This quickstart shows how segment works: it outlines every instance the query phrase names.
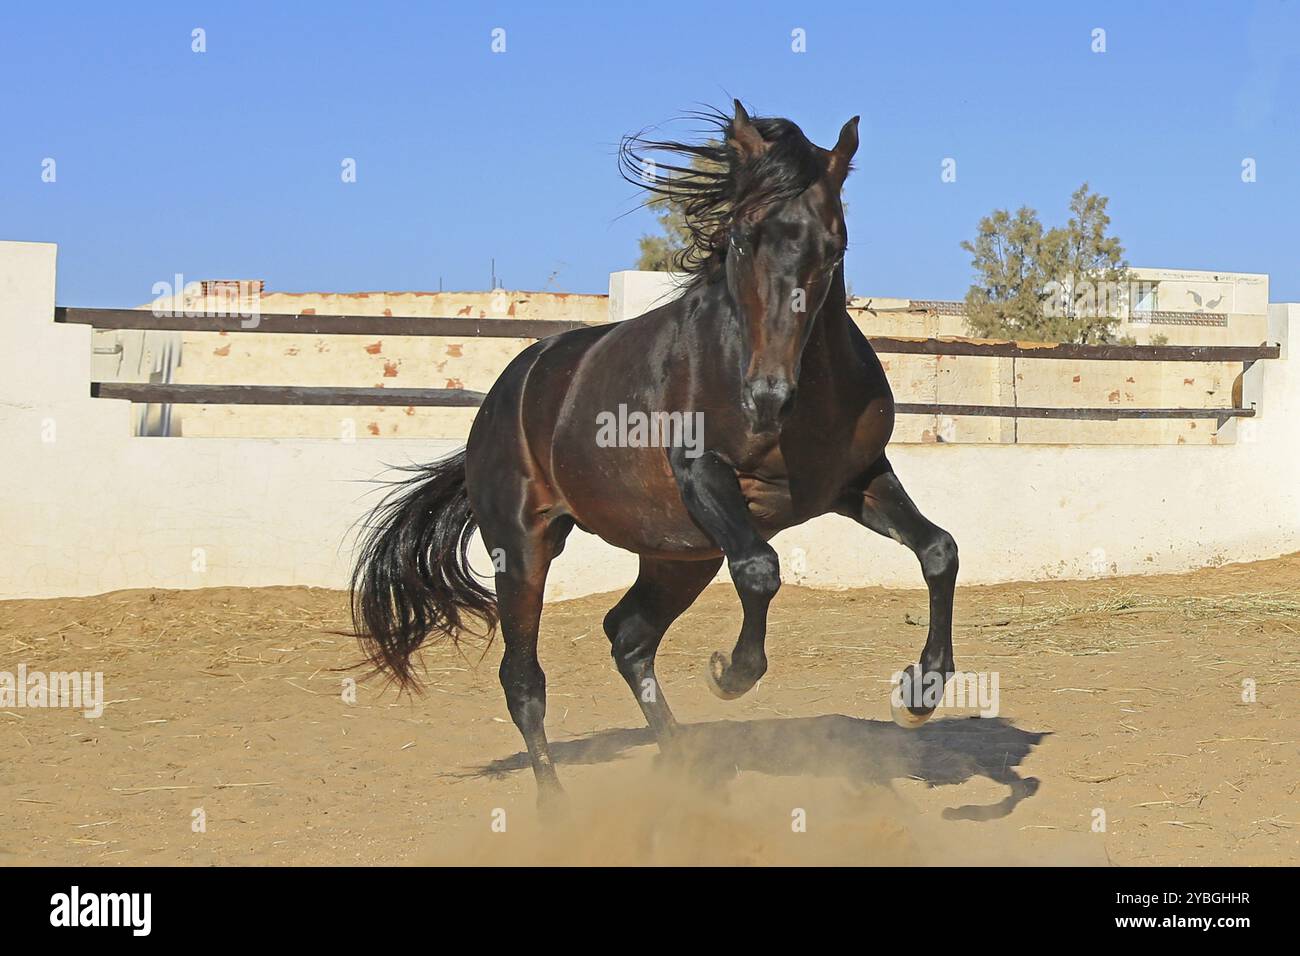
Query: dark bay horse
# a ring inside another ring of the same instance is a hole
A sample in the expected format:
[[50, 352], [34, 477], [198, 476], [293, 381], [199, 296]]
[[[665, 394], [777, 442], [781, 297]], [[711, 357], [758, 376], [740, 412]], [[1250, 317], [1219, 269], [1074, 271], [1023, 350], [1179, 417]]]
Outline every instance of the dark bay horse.
[[[639, 556], [639, 578], [603, 621], [615, 661], [661, 745], [670, 752], [677, 725], [654, 672], [655, 653], [667, 629], [696, 599], [725, 560], [744, 611], [740, 635], [731, 653], [714, 652], [707, 673], [710, 689], [725, 700], [746, 694], [767, 670], [764, 642], [768, 607], [780, 585], [778, 556], [767, 540], [780, 531], [827, 513], [842, 514], [909, 547], [917, 555], [930, 595], [929, 633], [919, 660], [904, 673], [911, 694], [893, 697], [895, 720], [916, 727], [933, 712], [934, 698], [919, 695], [921, 686], [942, 688], [954, 668], [950, 630], [958, 551], [952, 537], [917, 511], [884, 454], [894, 425], [894, 401], [879, 360], [847, 312], [842, 260], [848, 241], [840, 193], [858, 145], [857, 117], [845, 124], [833, 150], [818, 148], [788, 119], [751, 118], [737, 100], [733, 116], [713, 115], [719, 137], [697, 145], [629, 139], [622, 149], [624, 175], [683, 205], [693, 241], [681, 264], [691, 277], [681, 297], [632, 320], [559, 334], [536, 343], [515, 357], [493, 385], [474, 422], [464, 451], [419, 469], [372, 512], [352, 578], [354, 623], [370, 659], [404, 687], [415, 683], [411, 655], [429, 635], [457, 636], [472, 617], [500, 629], [505, 643], [500, 675], [510, 715], [524, 738], [544, 806], [561, 793], [544, 730], [545, 677], [538, 658], [538, 633], [547, 571], [575, 525]], [[601, 428], [628, 409], [661, 424], [699, 422], [700, 430], [664, 427], [670, 441], [601, 440]], [[466, 552], [476, 528], [494, 559], [495, 595], [474, 578]], [[682, 156], [684, 165], [644, 164], [642, 149]]]

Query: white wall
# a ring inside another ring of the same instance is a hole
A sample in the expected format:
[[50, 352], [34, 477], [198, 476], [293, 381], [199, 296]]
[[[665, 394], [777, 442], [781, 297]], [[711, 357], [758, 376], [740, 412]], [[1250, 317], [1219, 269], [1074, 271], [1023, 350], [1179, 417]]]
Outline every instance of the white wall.
[[[344, 586], [349, 566], [348, 530], [374, 500], [364, 483], [390, 463], [433, 460], [455, 445], [446, 441], [133, 438], [126, 403], [89, 399], [90, 328], [53, 324], [56, 248], [50, 244], [0, 242], [0, 442], [6, 453], [0, 474], [0, 597], [79, 595], [124, 588], [283, 585]], [[965, 583], [1183, 570], [1221, 561], [1250, 560], [1300, 550], [1300, 449], [1295, 440], [1300, 380], [1284, 343], [1300, 332], [1300, 305], [1272, 305], [1270, 338], [1284, 342], [1282, 361], [1258, 363], [1247, 377], [1246, 400], [1259, 402], [1260, 418], [1241, 425], [1236, 444], [1220, 446], [898, 446], [890, 457], [919, 507], [958, 537]], [[787, 580], [828, 588], [873, 584], [921, 586], [911, 553], [840, 518], [828, 516], [777, 537]], [[549, 596], [559, 598], [627, 587], [635, 575], [635, 558], [576, 531], [550, 578]], [[798, 572], [798, 547], [807, 570]]]
[[685, 277], [671, 273], [651, 271], [624, 270], [610, 273], [608, 303], [608, 319], [613, 322], [635, 317], [669, 302], [682, 293]]

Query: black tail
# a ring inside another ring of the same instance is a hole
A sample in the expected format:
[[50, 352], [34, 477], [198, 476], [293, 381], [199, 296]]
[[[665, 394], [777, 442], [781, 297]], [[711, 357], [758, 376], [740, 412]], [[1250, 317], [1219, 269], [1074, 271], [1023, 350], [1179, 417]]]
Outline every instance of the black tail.
[[353, 625], [366, 653], [378, 670], [387, 671], [404, 690], [418, 684], [409, 658], [432, 632], [457, 640], [469, 616], [482, 620], [488, 635], [496, 628], [497, 610], [494, 594], [476, 579], [468, 564], [467, 551], [477, 525], [469, 503], [465, 482], [465, 453], [464, 449], [433, 464], [402, 469], [414, 473], [396, 485], [368, 517], [351, 580]]

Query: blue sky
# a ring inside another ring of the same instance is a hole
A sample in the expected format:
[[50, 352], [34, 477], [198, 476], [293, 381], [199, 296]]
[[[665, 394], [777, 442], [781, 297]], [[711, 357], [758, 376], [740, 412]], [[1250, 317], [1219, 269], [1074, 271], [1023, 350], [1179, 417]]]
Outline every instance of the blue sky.
[[[274, 290], [480, 289], [488, 287], [491, 257], [508, 288], [605, 292], [608, 272], [633, 265], [637, 237], [654, 225], [618, 174], [613, 151], [620, 136], [703, 103], [723, 104], [738, 95], [758, 113], [794, 118], [814, 141], [829, 146], [849, 115], [862, 114], [862, 147], [847, 192], [851, 241], [847, 273], [856, 293], [960, 299], [970, 280], [969, 258], [958, 245], [994, 207], [1032, 205], [1048, 224], [1063, 219], [1070, 192], [1084, 180], [1111, 199], [1113, 226], [1134, 265], [1270, 273], [1274, 302], [1300, 298], [1300, 0], [1261, 3], [916, 4], [755, 2], [658, 5], [611, 3], [9, 3], [0, 17], [0, 238], [59, 242], [59, 301], [76, 306], [122, 306], [148, 301], [155, 281], [261, 277]], [[191, 52], [191, 30], [206, 30], [207, 53]], [[357, 182], [341, 182], [342, 159], [356, 159]], [[941, 183], [941, 162], [956, 159], [957, 182]], [[491, 53], [491, 30], [505, 29], [506, 53]], [[806, 31], [807, 53], [791, 52], [791, 30]], [[1242, 159], [1256, 161], [1257, 182], [1241, 182]], [[1106, 53], [1091, 52], [1093, 29], [1105, 29]], [[56, 182], [41, 182], [44, 159], [56, 160]]]

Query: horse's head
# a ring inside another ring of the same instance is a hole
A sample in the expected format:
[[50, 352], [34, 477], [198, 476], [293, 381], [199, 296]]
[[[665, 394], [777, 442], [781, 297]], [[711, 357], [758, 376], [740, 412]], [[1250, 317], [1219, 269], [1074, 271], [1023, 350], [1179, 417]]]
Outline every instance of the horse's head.
[[837, 277], [848, 241], [840, 193], [858, 143], [858, 116], [844, 124], [835, 147], [828, 151], [812, 145], [794, 123], [779, 119], [752, 120], [737, 100], [734, 115], [726, 130], [733, 166], [735, 188], [724, 260], [727, 286], [746, 330], [744, 381], [741, 401], [756, 430], [772, 430], [793, 407], [802, 356], [814, 319]]
[[[688, 289], [724, 282], [744, 332], [738, 346], [743, 384], [741, 401], [756, 431], [771, 431], [793, 406], [802, 356], [815, 317], [833, 286], [843, 281], [839, 266], [848, 242], [840, 193], [858, 143], [857, 116], [844, 125], [834, 150], [818, 148], [789, 119], [751, 118], [737, 100], [733, 116], [711, 111], [694, 115], [719, 131], [721, 138], [694, 144], [633, 136], [625, 138], [619, 152], [623, 177], [680, 209], [689, 241], [675, 261], [675, 270], [690, 275]], [[658, 162], [648, 156], [658, 150], [686, 161]]]

